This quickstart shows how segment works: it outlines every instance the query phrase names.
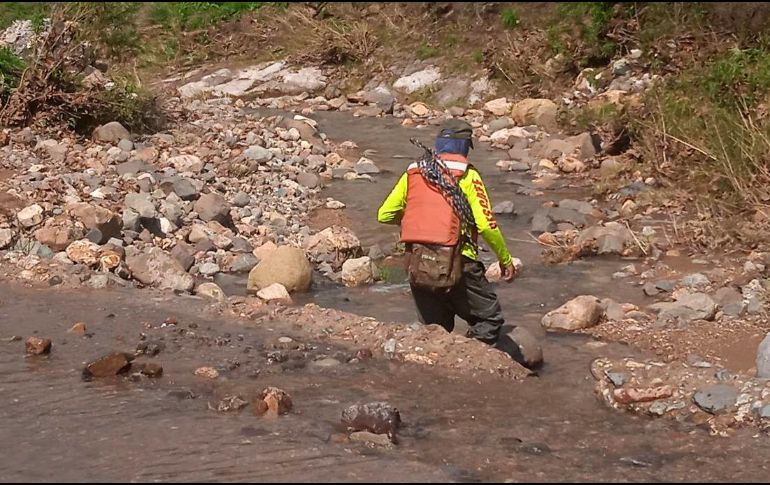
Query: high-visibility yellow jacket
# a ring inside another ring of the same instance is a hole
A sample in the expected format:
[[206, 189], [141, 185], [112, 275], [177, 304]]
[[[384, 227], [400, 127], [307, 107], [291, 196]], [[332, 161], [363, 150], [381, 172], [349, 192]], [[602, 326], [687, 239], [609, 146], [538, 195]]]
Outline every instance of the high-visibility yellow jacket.
[[[491, 203], [488, 196], [487, 191], [479, 173], [474, 167], [469, 166], [459, 179], [459, 186], [467, 198], [473, 213], [478, 233], [482, 236], [492, 250], [496, 255], [502, 266], [511, 265], [512, 259], [503, 236], [493, 216]], [[391, 192], [378, 210], [378, 222], [388, 224], [395, 224], [401, 222], [407, 202], [408, 180], [409, 175], [405, 172], [400, 178]], [[477, 260], [478, 256], [476, 249], [469, 243], [464, 243], [462, 250], [463, 255], [473, 260]]]

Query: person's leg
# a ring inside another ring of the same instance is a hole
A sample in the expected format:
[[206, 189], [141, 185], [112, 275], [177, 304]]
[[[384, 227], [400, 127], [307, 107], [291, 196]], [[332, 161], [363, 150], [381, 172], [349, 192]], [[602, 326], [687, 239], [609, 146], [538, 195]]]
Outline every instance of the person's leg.
[[453, 332], [455, 315], [447, 301], [448, 295], [444, 293], [439, 293], [424, 289], [411, 285], [411, 290], [418, 312], [420, 320], [423, 324], [439, 324], [449, 332]]
[[497, 341], [504, 319], [501, 307], [494, 289], [485, 277], [485, 269], [482, 263], [473, 261], [467, 261], [464, 266], [463, 276], [461, 281], [452, 293], [452, 300], [454, 311], [469, 324], [468, 337], [477, 339], [491, 345]]

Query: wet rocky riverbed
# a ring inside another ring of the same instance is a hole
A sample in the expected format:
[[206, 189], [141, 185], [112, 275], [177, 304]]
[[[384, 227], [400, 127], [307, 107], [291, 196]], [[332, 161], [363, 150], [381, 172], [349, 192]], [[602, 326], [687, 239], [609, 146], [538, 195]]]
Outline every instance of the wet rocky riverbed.
[[[594, 259], [556, 267], [541, 264], [539, 246], [526, 242], [529, 216], [543, 202], [516, 193], [492, 165], [499, 156], [482, 148], [473, 157], [487, 182], [493, 201], [512, 200], [519, 215], [498, 218], [514, 254], [522, 259], [527, 269], [513, 284], [497, 286], [508, 322], [532, 329], [542, 340], [546, 363], [537, 376], [518, 383], [490, 376], [471, 376], [424, 366], [378, 359], [348, 362], [358, 349], [312, 336], [293, 325], [291, 316], [278, 313], [271, 319], [240, 322], [212, 311], [204, 299], [138, 290], [39, 290], [3, 284], [0, 299], [0, 390], [3, 396], [1, 442], [11, 444], [0, 461], [0, 478], [6, 481], [82, 480], [383, 481], [592, 481], [755, 480], [764, 477], [767, 438], [745, 430], [728, 439], [715, 439], [693, 424], [639, 418], [607, 409], [595, 398], [589, 364], [597, 357], [645, 357], [628, 346], [596, 342], [582, 335], [545, 335], [539, 324], [541, 315], [578, 293], [608, 294], [621, 301], [639, 301], [639, 289], [613, 280], [611, 275], [627, 262], [617, 259]], [[398, 230], [375, 225], [375, 210], [401, 171], [413, 149], [407, 141], [412, 131], [384, 120], [355, 120], [344, 114], [328, 113], [317, 117], [329, 136], [353, 140], [384, 170], [374, 181], [335, 182], [323, 193], [348, 205], [343, 215], [351, 220], [364, 244], [393, 244]], [[353, 290], [323, 283], [298, 299], [388, 321], [411, 322], [416, 318], [406, 286], [389, 282]], [[385, 450], [347, 441], [339, 416], [349, 404], [384, 400], [398, 407], [405, 425], [397, 448]], [[165, 372], [158, 380], [131, 376], [84, 382], [80, 374], [84, 363], [109, 351], [131, 351], [147, 340], [165, 343], [156, 357], [140, 359], [161, 363]], [[291, 414], [273, 419], [254, 416], [249, 410], [221, 413], [210, 408], [230, 395], [254, 393], [270, 385], [289, 391], [295, 404]], [[48, 357], [24, 357], [23, 341], [10, 341], [13, 335], [51, 337], [54, 347]], [[275, 362], [272, 343], [285, 335], [307, 345], [284, 362]], [[201, 365], [216, 368], [221, 376], [212, 381], [193, 374]], [[85, 322], [88, 330], [83, 338], [67, 332], [74, 322]], [[575, 196], [582, 189], [560, 188], [558, 196]]]
[[[4, 481], [85, 480], [151, 481], [156, 480], [394, 481], [611, 480], [621, 481], [757, 480], [766, 473], [765, 437], [753, 438], [747, 432], [728, 439], [709, 439], [703, 431], [690, 426], [623, 415], [601, 407], [592, 392], [589, 363], [596, 355], [625, 356], [634, 353], [619, 345], [597, 347], [581, 336], [553, 337], [552, 346], [561, 350], [540, 375], [519, 383], [492, 377], [470, 378], [415, 365], [377, 360], [347, 364], [344, 359], [356, 349], [305, 340], [303, 333], [279, 318], [256, 325], [208, 314], [202, 301], [141, 291], [54, 291], [26, 290], [3, 284], [0, 310], [3, 332], [0, 348], [0, 387], [3, 397], [1, 440], [9, 445], [0, 461], [0, 476]], [[388, 451], [345, 441], [339, 420], [342, 410], [352, 403], [386, 400], [399, 408], [404, 424], [399, 445]], [[79, 373], [86, 361], [111, 350], [133, 350], [143, 338], [165, 342], [165, 349], [150, 359], [165, 367], [159, 379], [121, 377], [85, 382]], [[222, 413], [209, 409], [209, 405], [239, 390], [252, 391], [275, 385], [291, 393], [295, 406], [291, 414], [277, 418], [256, 417], [249, 411]], [[307, 344], [310, 349], [290, 365], [270, 363], [267, 353], [270, 343], [282, 335]], [[54, 343], [49, 357], [24, 357], [23, 341], [8, 341], [10, 336], [47, 335]], [[213, 381], [192, 374], [201, 364], [220, 369], [221, 376]], [[66, 331], [78, 320], [87, 324], [87, 336], [76, 336]], [[323, 356], [335, 356], [340, 363], [333, 366], [313, 365]]]
[[[179, 295], [135, 288], [73, 289], [34, 265], [21, 271], [37, 288], [0, 282], [0, 419], [0, 442], [7, 444], [0, 462], [0, 479], [7, 481], [148, 481], [163, 480], [198, 481], [631, 481], [758, 480], [764, 478], [767, 436], [744, 428], [725, 439], [709, 438], [707, 429], [692, 421], [655, 420], [607, 409], [595, 394], [591, 365], [597, 358], [647, 360], [652, 355], [627, 345], [597, 341], [588, 335], [545, 333], [541, 317], [577, 295], [595, 295], [641, 306], [649, 303], [636, 279], [616, 276], [631, 264], [642, 265], [642, 260], [610, 256], [550, 266], [541, 257], [543, 246], [532, 237], [532, 219], [547, 204], [591, 199], [590, 180], [519, 172], [498, 170], [496, 163], [509, 155], [480, 142], [470, 158], [483, 175], [493, 203], [512, 202], [514, 211], [497, 216], [512, 253], [524, 262], [524, 271], [514, 283], [496, 285], [508, 324], [528, 328], [542, 343], [546, 364], [535, 375], [519, 381], [480, 371], [488, 362], [461, 366], [425, 364], [425, 356], [411, 363], [388, 357], [380, 348], [362, 349], [351, 329], [363, 329], [415, 322], [416, 315], [396, 257], [385, 266], [389, 276], [374, 284], [349, 289], [323, 276], [317, 264], [310, 292], [293, 294], [294, 305], [286, 307], [252, 299], [259, 313], [236, 318], [219, 303], [185, 293], [212, 279], [231, 297], [246, 293], [246, 272], [232, 275], [233, 239], [222, 234], [201, 234], [200, 215], [179, 218], [178, 238], [154, 236], [147, 230], [139, 241], [157, 256], [160, 246], [191, 238], [193, 224], [208, 247], [189, 262], [196, 271], [181, 270], [185, 285]], [[173, 153], [181, 171], [188, 160], [208, 177], [202, 187], [213, 180], [227, 196], [224, 213], [235, 212], [254, 240], [294, 243], [334, 223], [353, 229], [364, 247], [391, 252], [399, 229], [376, 224], [376, 209], [417, 150], [407, 140], [416, 135], [429, 144], [437, 128], [423, 117], [426, 127], [404, 127], [393, 117], [353, 117], [350, 112], [307, 112], [334, 145], [317, 143], [315, 130], [310, 138], [330, 156], [349, 151], [348, 164], [362, 155], [378, 166], [370, 179], [361, 179], [339, 161], [311, 175], [328, 186], [304, 190], [292, 179], [313, 153], [296, 126], [272, 127], [263, 134], [277, 153], [293, 151], [301, 155], [280, 158], [255, 144], [241, 152], [239, 135], [247, 146], [260, 141], [253, 133], [238, 132], [242, 121], [255, 130], [273, 111], [197, 100], [190, 102], [204, 114], [201, 139], [212, 145], [203, 156], [195, 143], [179, 142], [191, 133], [159, 136], [157, 142], [184, 145], [184, 155]], [[350, 439], [339, 418], [350, 404], [384, 401], [398, 408], [404, 424], [396, 446], [373, 448]], [[93, 359], [113, 351], [132, 353], [140, 349], [156, 349], [136, 361], [162, 365], [163, 376], [151, 379], [139, 373], [85, 381], [82, 368]], [[255, 415], [250, 408], [227, 410], [272, 386], [286, 391], [295, 405], [290, 413], [276, 418]], [[51, 354], [25, 357], [25, 339], [32, 336], [52, 339]], [[133, 284], [111, 267], [97, 276], [118, 286]], [[725, 355], [741, 355], [739, 367], [746, 367], [746, 346], [726, 345]], [[345, 209], [314, 208], [316, 196], [329, 197]], [[140, 175], [137, 189], [146, 196], [158, 181]], [[29, 170], [35, 183], [48, 178], [19, 160], [19, 169]], [[127, 159], [139, 152], [131, 146], [108, 155]], [[346, 317], [302, 305], [308, 303], [351, 313]], [[247, 151], [264, 162], [233, 164], [231, 158], [244, 161]], [[80, 283], [93, 282], [88, 272], [68, 274]], [[156, 190], [148, 203], [176, 198]], [[239, 171], [255, 168], [261, 174], [245, 181]], [[235, 146], [230, 158], [216, 155], [222, 146]], [[68, 331], [78, 321], [86, 326], [83, 336]], [[335, 169], [355, 176], [325, 180]], [[251, 243], [240, 244], [252, 267]], [[225, 113], [229, 132], [225, 134], [218, 116]], [[101, 169], [109, 171], [118, 160], [107, 159]], [[44, 213], [42, 207], [28, 218], [31, 224]], [[48, 144], [51, 160], [61, 147]], [[487, 265], [494, 260], [488, 251], [481, 256]], [[192, 152], [215, 161], [205, 165]], [[340, 318], [335, 328], [322, 319]], [[606, 327], [625, 329], [623, 321]], [[298, 191], [293, 198], [283, 185]], [[238, 197], [244, 204], [229, 207]], [[675, 258], [660, 258], [676, 266]], [[193, 212], [207, 212], [203, 204]]]

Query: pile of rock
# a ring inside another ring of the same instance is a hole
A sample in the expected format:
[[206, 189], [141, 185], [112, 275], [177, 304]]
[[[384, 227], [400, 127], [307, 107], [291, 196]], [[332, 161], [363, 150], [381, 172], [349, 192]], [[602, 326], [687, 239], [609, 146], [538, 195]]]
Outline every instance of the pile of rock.
[[767, 429], [770, 425], [770, 389], [765, 378], [757, 379], [745, 376], [734, 375], [724, 369], [694, 357], [687, 363], [680, 362], [669, 364], [653, 361], [638, 362], [632, 359], [614, 360], [603, 358], [592, 362], [591, 371], [596, 381], [596, 391], [601, 400], [612, 408], [655, 417], [661, 417], [708, 426], [713, 434], [726, 435], [730, 429], [746, 426], [752, 426]]
[[[27, 129], [13, 135], [9, 143], [0, 149], [4, 169], [12, 174], [0, 184], [4, 210], [0, 214], [0, 257], [25, 269], [19, 276], [34, 279], [50, 277], [46, 271], [56, 271], [56, 278], [78, 285], [85, 279], [94, 287], [126, 284], [132, 280], [147, 286], [191, 292], [197, 278], [212, 278], [222, 272], [249, 272], [262, 262], [264, 273], [269, 252], [257, 250], [268, 243], [299, 248], [313, 234], [305, 224], [308, 213], [321, 203], [315, 199], [324, 178], [332, 178], [337, 170], [352, 171], [356, 177], [367, 176], [377, 168], [363, 160], [356, 164], [335, 153], [330, 143], [318, 132], [315, 122], [305, 117], [262, 117], [237, 111], [244, 103], [223, 98], [183, 101], [190, 123], [165, 133], [136, 138], [118, 123], [109, 123], [94, 130], [92, 140], [48, 139]], [[346, 282], [357, 285], [371, 280], [356, 262], [348, 264]], [[281, 282], [290, 291], [304, 290], [310, 284], [309, 267], [301, 267], [299, 280]], [[359, 255], [346, 253], [346, 259], [334, 261], [337, 273], [345, 260]]]

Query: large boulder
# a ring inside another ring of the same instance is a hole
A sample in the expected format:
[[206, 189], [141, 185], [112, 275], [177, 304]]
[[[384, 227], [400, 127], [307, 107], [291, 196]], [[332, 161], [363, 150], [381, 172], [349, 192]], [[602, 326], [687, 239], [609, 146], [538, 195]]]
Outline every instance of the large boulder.
[[248, 159], [260, 163], [266, 162], [272, 159], [273, 155], [272, 151], [268, 149], [258, 145], [253, 145], [244, 151], [243, 155]]
[[333, 225], [316, 234], [309, 237], [306, 241], [305, 248], [313, 259], [320, 262], [328, 262], [338, 269], [345, 260], [357, 257], [361, 254], [361, 243], [355, 234], [349, 229], [341, 226]]
[[393, 85], [395, 89], [408, 93], [412, 93], [431, 86], [437, 83], [441, 80], [441, 75], [438, 68], [432, 66], [425, 69], [397, 79]]
[[86, 266], [93, 267], [98, 264], [101, 251], [99, 245], [96, 244], [88, 240], [79, 240], [71, 243], [66, 249], [66, 256], [72, 261], [78, 264], [82, 264]]
[[199, 196], [199, 192], [190, 179], [179, 177], [171, 177], [160, 183], [160, 188], [167, 196], [171, 193], [175, 194], [184, 201], [191, 201], [197, 199]]
[[587, 228], [580, 233], [577, 240], [577, 244], [581, 247], [587, 247], [591, 245], [595, 245], [597, 254], [622, 254], [626, 249], [634, 244], [634, 239], [633, 235], [627, 227], [616, 222], [609, 222], [602, 226], [598, 225]]
[[286, 94], [299, 94], [303, 92], [311, 93], [317, 91], [322, 90], [326, 87], [327, 79], [323, 72], [318, 67], [304, 67], [295, 72], [288, 71], [283, 74], [282, 84], [280, 82], [280, 91]]
[[587, 132], [563, 139], [555, 136], [549, 137], [541, 141], [534, 143], [530, 152], [535, 158], [544, 158], [553, 160], [562, 157], [570, 156], [582, 161], [584, 161], [596, 155], [601, 148], [601, 144], [599, 138]]
[[183, 241], [179, 241], [170, 252], [171, 257], [175, 259], [185, 271], [189, 271], [194, 264], [196, 251], [194, 247]]
[[471, 84], [468, 79], [460, 77], [456, 77], [446, 81], [438, 92], [433, 96], [433, 100], [436, 105], [446, 108], [454, 106], [465, 106], [467, 103], [467, 98], [469, 94]]
[[739, 394], [737, 389], [729, 385], [723, 384], [715, 384], [698, 390], [693, 396], [693, 402], [704, 411], [713, 414], [719, 414], [728, 410], [735, 406]]
[[70, 212], [81, 221], [88, 230], [97, 231], [100, 236], [96, 242], [98, 244], [104, 244], [111, 238], [120, 238], [122, 226], [122, 218], [108, 209], [101, 207], [84, 203], [78, 203], [70, 207]]
[[674, 320], [678, 319], [687, 322], [698, 320], [705, 320], [709, 321], [715, 318], [717, 311], [717, 305], [711, 297], [704, 293], [688, 293], [673, 302], [662, 302], [651, 305], [650, 309], [658, 313], [658, 320]]
[[205, 282], [198, 286], [196, 293], [200, 296], [222, 303], [227, 302], [227, 297], [223, 290], [219, 286], [212, 282]]
[[503, 116], [508, 113], [512, 106], [510, 102], [504, 97], [489, 101], [484, 104], [484, 109], [492, 114], [496, 116]]
[[368, 103], [377, 105], [384, 113], [388, 114], [392, 113], [396, 99], [394, 95], [385, 87], [381, 86], [366, 92], [363, 95], [363, 100]]
[[198, 173], [202, 171], [204, 165], [200, 158], [194, 155], [178, 155], [168, 159], [167, 163], [175, 168], [178, 172], [183, 173], [187, 172], [194, 173]]
[[539, 366], [543, 363], [543, 353], [542, 348], [536, 337], [526, 329], [522, 327], [517, 327], [505, 334], [501, 334], [498, 340], [495, 344], [495, 348], [509, 354], [515, 361], [528, 368], [533, 369]]
[[554, 102], [548, 99], [535, 99], [529, 98], [516, 103], [513, 107], [511, 115], [515, 122], [520, 125], [536, 125], [550, 132], [556, 131], [558, 127], [556, 122], [557, 106]]
[[160, 248], [154, 247], [145, 252], [126, 256], [126, 263], [134, 279], [145, 285], [162, 289], [189, 292], [194, 288], [194, 279], [190, 274], [186, 273], [180, 264], [171, 256]]
[[261, 299], [268, 302], [277, 302], [290, 304], [292, 300], [288, 291], [281, 283], [274, 283], [256, 292], [256, 295]]
[[275, 283], [281, 283], [289, 292], [304, 291], [310, 287], [312, 277], [312, 269], [303, 249], [287, 246], [280, 246], [274, 250], [268, 253], [260, 263], [250, 271], [247, 286], [247, 292], [254, 293]]
[[65, 250], [78, 236], [72, 226], [68, 226], [46, 226], [36, 230], [34, 236], [37, 241], [47, 246], [52, 250], [56, 252]]
[[94, 129], [92, 136], [95, 141], [115, 144], [119, 143], [122, 139], [130, 139], [131, 136], [129, 131], [118, 122], [113, 121]]
[[149, 219], [156, 217], [157, 211], [151, 196], [148, 194], [130, 193], [125, 195], [124, 203], [125, 207], [132, 210], [142, 218]]
[[373, 279], [371, 260], [368, 256], [363, 256], [363, 257], [347, 260], [342, 264], [341, 278], [345, 285], [349, 287], [353, 287], [371, 283]]
[[33, 227], [41, 223], [44, 217], [44, 210], [39, 204], [34, 204], [23, 209], [17, 213], [17, 218], [22, 227], [29, 228]]
[[599, 322], [603, 314], [603, 310], [600, 300], [593, 296], [582, 295], [577, 297], [555, 310], [548, 313], [542, 318], [541, 323], [546, 329], [555, 330], [569, 330], [569, 331], [593, 327]]

